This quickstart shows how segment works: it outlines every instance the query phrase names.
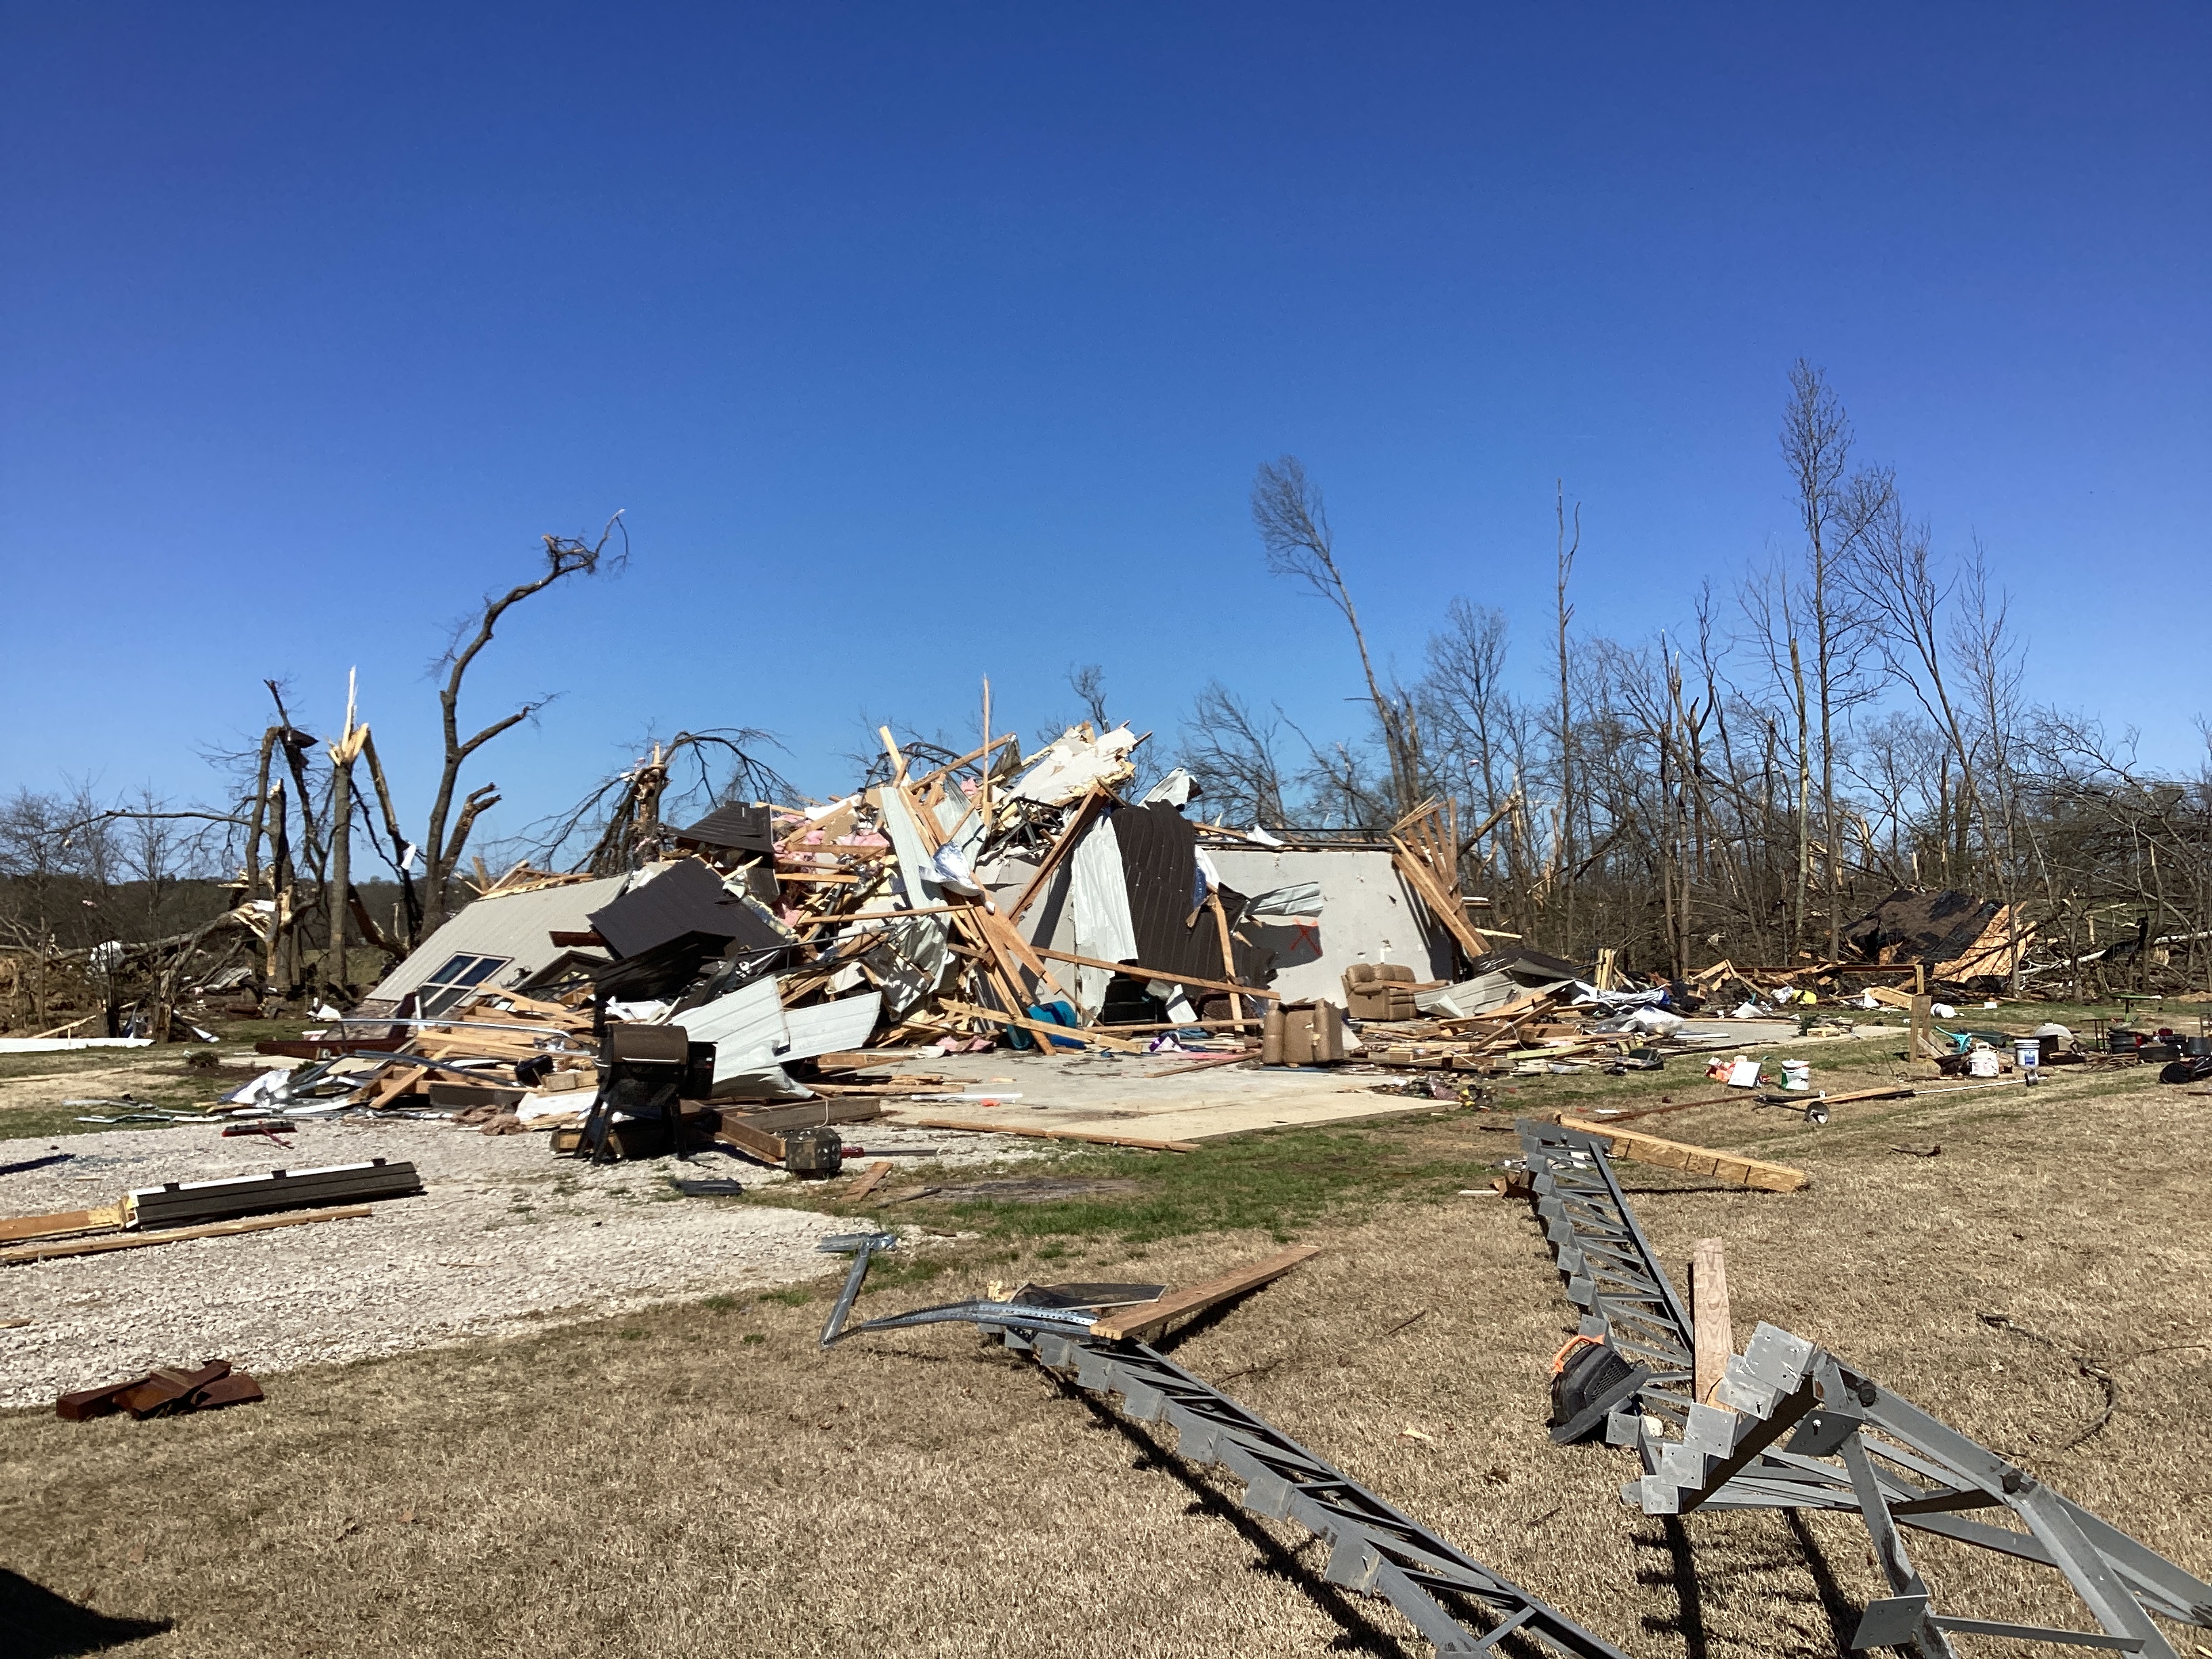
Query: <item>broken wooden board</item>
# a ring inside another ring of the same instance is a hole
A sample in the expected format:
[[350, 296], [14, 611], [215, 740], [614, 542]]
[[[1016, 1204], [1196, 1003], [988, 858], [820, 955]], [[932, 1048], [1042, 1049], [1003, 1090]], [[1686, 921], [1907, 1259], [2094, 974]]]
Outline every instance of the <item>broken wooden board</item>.
[[1108, 1340], [1148, 1340], [1158, 1334], [1172, 1319], [1192, 1316], [1280, 1277], [1319, 1252], [1317, 1247], [1297, 1246], [1184, 1289], [1170, 1291], [1155, 1301], [1111, 1310], [1091, 1326], [1091, 1335]]
[[1709, 1176], [1750, 1189], [1782, 1192], [1797, 1191], [1809, 1186], [1809, 1176], [1800, 1170], [1728, 1152], [1677, 1142], [1591, 1121], [1561, 1115], [1560, 1127], [1609, 1140], [1613, 1156]]
[[374, 1212], [368, 1205], [343, 1208], [247, 1218], [140, 1233], [22, 1246], [0, 1251], [0, 1266], [156, 1246], [191, 1239], [227, 1237], [280, 1228], [369, 1217]]
[[926, 1116], [913, 1116], [902, 1114], [896, 1121], [902, 1127], [1066, 1140], [1153, 1151], [1194, 1152], [1200, 1150], [1194, 1142], [1104, 1133], [1034, 1127], [1016, 1123]]
[[892, 1164], [889, 1159], [881, 1159], [873, 1163], [859, 1176], [854, 1184], [843, 1196], [850, 1201], [867, 1197], [881, 1186], [891, 1171]]
[[0, 1243], [59, 1237], [91, 1232], [120, 1230], [126, 1223], [125, 1204], [119, 1200], [114, 1205], [72, 1212], [0, 1219]]

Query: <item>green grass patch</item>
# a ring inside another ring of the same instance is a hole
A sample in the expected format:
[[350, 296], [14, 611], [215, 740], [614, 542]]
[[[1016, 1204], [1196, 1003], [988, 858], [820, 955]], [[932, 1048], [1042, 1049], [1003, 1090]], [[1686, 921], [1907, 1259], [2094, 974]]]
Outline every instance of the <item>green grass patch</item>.
[[[1364, 1212], [1387, 1201], [1434, 1201], [1487, 1178], [1507, 1145], [1478, 1146], [1462, 1127], [1425, 1115], [1390, 1123], [1278, 1129], [1204, 1144], [1197, 1152], [1169, 1155], [1100, 1147], [993, 1170], [916, 1170], [917, 1178], [951, 1188], [1035, 1176], [1118, 1183], [1102, 1192], [1033, 1202], [980, 1195], [921, 1198], [901, 1205], [891, 1216], [1014, 1243], [1109, 1238], [1131, 1245], [1215, 1231], [1259, 1230], [1287, 1240], [1296, 1230], [1320, 1219]], [[812, 1208], [842, 1208], [832, 1197], [795, 1184], [766, 1190], [750, 1201]]]
[[761, 1299], [794, 1307], [802, 1305], [814, 1299], [815, 1292], [811, 1287], [801, 1285], [765, 1292]]
[[0, 1109], [0, 1141], [59, 1138], [118, 1130], [151, 1129], [173, 1126], [157, 1121], [104, 1124], [77, 1122], [79, 1116], [112, 1115], [114, 1109], [88, 1108], [66, 1108], [58, 1105]]

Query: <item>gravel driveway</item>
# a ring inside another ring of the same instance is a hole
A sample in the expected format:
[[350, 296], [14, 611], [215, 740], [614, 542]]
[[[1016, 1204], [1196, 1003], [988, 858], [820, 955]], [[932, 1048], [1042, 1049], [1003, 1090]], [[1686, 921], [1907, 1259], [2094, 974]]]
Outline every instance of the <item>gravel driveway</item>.
[[[669, 1159], [591, 1168], [550, 1156], [544, 1133], [489, 1137], [443, 1121], [303, 1123], [288, 1151], [267, 1142], [219, 1138], [213, 1125], [4, 1142], [3, 1163], [67, 1151], [69, 1162], [0, 1177], [0, 1213], [21, 1215], [108, 1204], [131, 1187], [386, 1158], [416, 1163], [425, 1194], [379, 1205], [373, 1217], [0, 1268], [0, 1407], [46, 1406], [59, 1392], [219, 1356], [255, 1373], [383, 1354], [492, 1334], [525, 1321], [534, 1328], [704, 1294], [757, 1289], [840, 1272], [844, 1260], [817, 1251], [816, 1240], [855, 1224], [810, 1212], [675, 1194], [665, 1178]], [[1036, 1154], [1036, 1145], [1000, 1137], [933, 1134], [863, 1123], [848, 1133], [872, 1150], [904, 1145], [943, 1146], [943, 1164], [975, 1165]], [[685, 1175], [735, 1177], [750, 1188], [788, 1178], [726, 1157], [702, 1153], [681, 1168]]]

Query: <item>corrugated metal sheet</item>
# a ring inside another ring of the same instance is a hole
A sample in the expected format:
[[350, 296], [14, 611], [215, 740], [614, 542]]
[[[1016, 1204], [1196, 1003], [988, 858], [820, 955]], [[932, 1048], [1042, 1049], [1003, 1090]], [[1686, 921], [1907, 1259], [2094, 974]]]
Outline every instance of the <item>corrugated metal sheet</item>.
[[368, 994], [370, 1000], [396, 1001], [415, 989], [453, 956], [465, 952], [510, 958], [512, 965], [497, 970], [490, 981], [501, 989], [518, 987], [572, 949], [552, 944], [550, 933], [588, 931], [590, 914], [620, 894], [625, 878], [614, 878], [475, 900], [437, 929], [422, 945], [393, 969]]
[[[1173, 806], [1163, 803], [1118, 810], [1111, 817], [1123, 864], [1129, 911], [1140, 964], [1167, 977], [1224, 978], [1218, 931], [1209, 909], [1190, 922], [1197, 883], [1196, 830]], [[1243, 906], [1242, 889], [1224, 872], [1220, 896], [1232, 931], [1236, 928]], [[1238, 969], [1265, 983], [1265, 951], [1234, 945]]]
[[619, 957], [633, 957], [692, 933], [738, 941], [748, 949], [769, 949], [786, 940], [746, 902], [732, 894], [714, 871], [696, 858], [687, 858], [663, 866], [592, 913], [590, 921]]

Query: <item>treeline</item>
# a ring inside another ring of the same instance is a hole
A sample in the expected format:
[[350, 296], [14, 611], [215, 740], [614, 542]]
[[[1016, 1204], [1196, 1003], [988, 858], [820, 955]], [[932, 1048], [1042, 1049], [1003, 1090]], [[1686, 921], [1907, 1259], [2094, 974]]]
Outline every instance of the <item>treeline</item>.
[[1609, 945], [1641, 968], [1682, 975], [1721, 959], [1766, 967], [1837, 959], [1842, 930], [1887, 894], [1905, 886], [1960, 887], [2007, 904], [2034, 945], [2027, 972], [2068, 991], [2115, 983], [2204, 986], [2212, 958], [2212, 770], [2180, 777], [2148, 774], [2097, 720], [2030, 703], [2022, 689], [2026, 647], [1980, 545], [1946, 557], [1887, 465], [1860, 464], [1845, 412], [1821, 373], [1802, 362], [1791, 372], [1779, 452], [1801, 534], [1796, 548], [1698, 592], [1680, 633], [1623, 641], [1577, 631], [1572, 607], [1580, 515], [1562, 493], [1557, 502], [1556, 604], [1532, 644], [1540, 667], [1508, 679], [1510, 632], [1504, 615], [1473, 599], [1452, 603], [1409, 680], [1379, 672], [1319, 489], [1291, 457], [1259, 469], [1252, 512], [1269, 569], [1306, 586], [1342, 620], [1366, 688], [1366, 729], [1352, 740], [1316, 738], [1256, 699], [1217, 683], [1202, 691], [1182, 726], [1180, 759], [1201, 779], [1206, 808], [1238, 822], [1380, 832], [1431, 797], [1456, 803], [1468, 890], [1492, 897], [1492, 927], [1577, 960]]
[[[2146, 772], [2097, 720], [2032, 703], [2023, 690], [2026, 646], [1981, 547], [1944, 555], [1888, 466], [1862, 462], [1843, 406], [1819, 370], [1793, 368], [1780, 428], [1778, 483], [1795, 505], [1796, 546], [1697, 592], [1679, 631], [1626, 641], [1575, 627], [1579, 509], [1556, 497], [1555, 603], [1533, 629], [1473, 598], [1453, 601], [1426, 640], [1411, 678], [1386, 668], [1354, 602], [1358, 559], [1341, 555], [1318, 487], [1291, 457], [1259, 469], [1251, 508], [1267, 568], [1306, 587], [1336, 615], [1364, 689], [1364, 726], [1349, 737], [1306, 732], [1250, 690], [1207, 685], [1146, 771], [1180, 763], [1202, 782], [1196, 810], [1239, 824], [1381, 834], [1432, 799], [1455, 805], [1465, 890], [1491, 898], [1490, 929], [1581, 961], [1609, 946], [1636, 968], [1682, 975], [1724, 958], [1747, 968], [1837, 959], [1847, 924], [1899, 887], [1960, 888], [2006, 904], [2031, 949], [2027, 972], [2048, 989], [2204, 986], [2212, 976], [2212, 769], [2182, 777]], [[48, 962], [102, 945], [185, 938], [226, 914], [254, 915], [235, 954], [267, 992], [337, 994], [370, 983], [513, 860], [611, 874], [664, 844], [665, 824], [729, 800], [802, 799], [764, 757], [776, 740], [756, 728], [682, 730], [590, 787], [573, 806], [493, 847], [471, 840], [499, 786], [470, 781], [488, 744], [544, 706], [535, 698], [474, 728], [460, 717], [465, 676], [513, 608], [550, 587], [617, 567], [618, 519], [593, 541], [548, 536], [535, 574], [483, 599], [455, 626], [443, 659], [432, 752], [442, 761], [428, 801], [399, 800], [351, 697], [337, 731], [303, 732], [270, 682], [271, 722], [255, 745], [213, 758], [225, 781], [212, 807], [21, 789], [0, 807], [0, 947]], [[1070, 676], [1083, 712], [1108, 723], [1103, 673], [1093, 665]], [[969, 740], [907, 731], [907, 753], [951, 757]], [[883, 767], [871, 721], [867, 748], [849, 757], [855, 782]]]

